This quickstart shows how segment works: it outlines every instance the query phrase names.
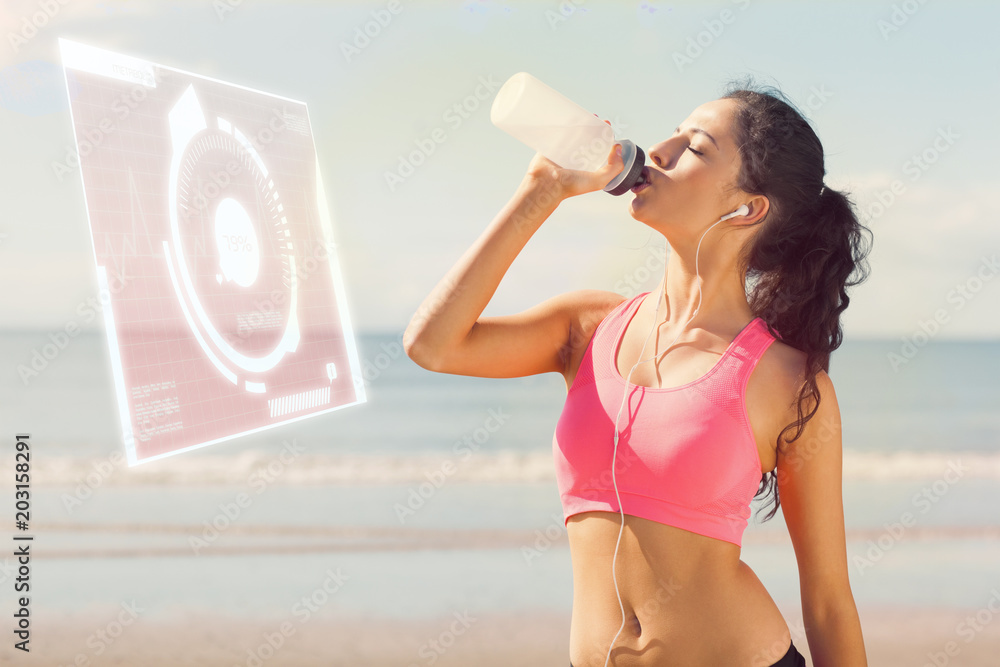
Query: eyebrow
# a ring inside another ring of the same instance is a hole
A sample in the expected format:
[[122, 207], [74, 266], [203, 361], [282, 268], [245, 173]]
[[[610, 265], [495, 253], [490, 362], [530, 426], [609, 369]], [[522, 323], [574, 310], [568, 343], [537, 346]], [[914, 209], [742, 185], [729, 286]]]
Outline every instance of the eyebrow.
[[[695, 133], [699, 133], [704, 135], [714, 144], [717, 149], [720, 149], [716, 141], [712, 135], [700, 128], [694, 127], [690, 130]], [[681, 130], [679, 126], [675, 130], [675, 134]]]

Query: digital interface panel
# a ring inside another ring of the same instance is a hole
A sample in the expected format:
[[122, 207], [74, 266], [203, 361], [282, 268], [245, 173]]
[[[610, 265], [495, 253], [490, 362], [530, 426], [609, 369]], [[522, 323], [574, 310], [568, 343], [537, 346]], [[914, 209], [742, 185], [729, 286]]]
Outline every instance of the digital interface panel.
[[366, 401], [366, 397], [307, 110], [304, 103], [60, 39], [63, 66], [75, 81], [71, 109], [125, 447], [129, 466]]

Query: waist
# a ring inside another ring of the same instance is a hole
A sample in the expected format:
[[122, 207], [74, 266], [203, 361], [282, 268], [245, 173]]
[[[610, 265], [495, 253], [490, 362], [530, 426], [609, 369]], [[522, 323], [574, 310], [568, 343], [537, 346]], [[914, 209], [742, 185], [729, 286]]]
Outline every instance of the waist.
[[[780, 657], [789, 644], [788, 627], [776, 606], [754, 573], [740, 558], [740, 546], [627, 515], [614, 569], [626, 621], [615, 643], [615, 664], [643, 665], [672, 664], [744, 664], [742, 657], [770, 654], [771, 649]], [[575, 666], [603, 665], [611, 641], [623, 623], [612, 573], [612, 562], [620, 524], [620, 514], [590, 512], [569, 517], [567, 528], [573, 565], [574, 594], [570, 652]], [[734, 656], [742, 656], [739, 662], [727, 663]]]

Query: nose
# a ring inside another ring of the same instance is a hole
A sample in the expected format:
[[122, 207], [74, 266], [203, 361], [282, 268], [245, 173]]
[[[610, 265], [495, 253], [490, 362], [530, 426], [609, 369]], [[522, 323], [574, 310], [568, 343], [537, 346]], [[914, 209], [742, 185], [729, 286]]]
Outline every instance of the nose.
[[651, 162], [657, 166], [662, 167], [660, 155], [656, 151], [656, 147], [651, 147], [647, 149], [647, 154]]
[[670, 160], [670, 155], [667, 151], [667, 142], [662, 142], [647, 149], [647, 156], [651, 162], [661, 169], [665, 169]]

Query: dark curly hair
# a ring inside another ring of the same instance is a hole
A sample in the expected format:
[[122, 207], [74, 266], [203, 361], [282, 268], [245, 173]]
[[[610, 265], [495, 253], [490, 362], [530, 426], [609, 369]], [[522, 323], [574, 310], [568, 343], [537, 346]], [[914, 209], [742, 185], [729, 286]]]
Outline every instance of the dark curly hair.
[[[743, 248], [738, 262], [748, 281], [748, 302], [752, 311], [766, 321], [769, 331], [781, 341], [805, 353], [806, 378], [797, 396], [797, 420], [783, 428], [778, 437], [778, 446], [797, 440], [821, 403], [815, 375], [821, 370], [828, 372], [830, 353], [842, 344], [840, 316], [850, 302], [846, 289], [867, 280], [870, 269], [866, 260], [871, 244], [864, 244], [863, 234], [872, 232], [859, 221], [849, 194], [824, 186], [824, 148], [809, 122], [776, 87], [755, 85], [751, 77], [729, 83], [722, 98], [736, 100], [737, 106], [733, 121], [733, 132], [742, 163], [735, 186], [749, 194], [767, 196], [770, 209], [757, 224], [763, 225], [755, 237]], [[755, 498], [772, 491], [773, 508], [764, 520], [772, 519], [780, 505], [775, 472], [763, 473]], [[786, 439], [786, 433], [794, 428], [796, 433]]]

